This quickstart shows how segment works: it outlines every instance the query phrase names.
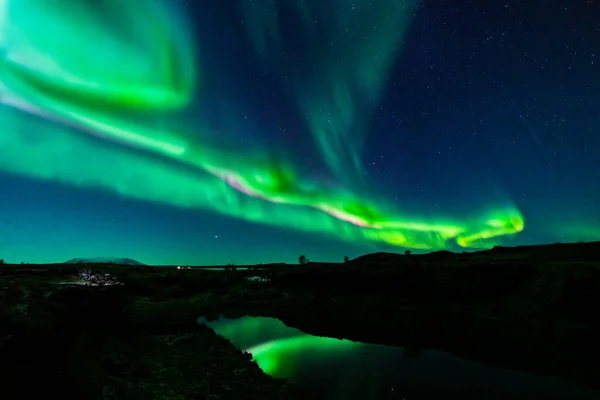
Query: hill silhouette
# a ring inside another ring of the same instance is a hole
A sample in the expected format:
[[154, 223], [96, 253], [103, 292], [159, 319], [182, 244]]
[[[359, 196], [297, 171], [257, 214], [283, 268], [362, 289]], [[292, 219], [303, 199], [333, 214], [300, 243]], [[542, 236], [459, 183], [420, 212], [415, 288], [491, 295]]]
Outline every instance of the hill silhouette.
[[94, 258], [76, 258], [66, 261], [65, 264], [104, 264], [127, 265], [136, 265], [141, 266], [146, 265], [136, 260], [128, 258], [115, 258], [99, 257]]
[[400, 265], [409, 261], [455, 260], [468, 258], [485, 259], [493, 259], [516, 258], [522, 259], [533, 258], [538, 260], [571, 261], [600, 261], [600, 241], [595, 242], [575, 243], [561, 243], [538, 245], [525, 245], [513, 247], [495, 246], [491, 249], [472, 252], [457, 253], [445, 250], [422, 254], [412, 254], [408, 255], [396, 253], [379, 252], [363, 255], [349, 261], [350, 264], [373, 265], [383, 266], [388, 265]]

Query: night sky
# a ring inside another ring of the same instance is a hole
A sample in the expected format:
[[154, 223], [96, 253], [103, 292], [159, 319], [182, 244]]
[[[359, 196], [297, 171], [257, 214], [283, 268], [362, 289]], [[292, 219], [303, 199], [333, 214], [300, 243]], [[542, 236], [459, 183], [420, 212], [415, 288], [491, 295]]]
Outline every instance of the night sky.
[[374, 251], [470, 251], [491, 246], [600, 240], [600, 2], [593, 0], [452, 1], [436, 0], [270, 0], [184, 1], [0, 0], [0, 257], [9, 262], [61, 262], [74, 257], [130, 257], [149, 264], [202, 264], [294, 262], [300, 253], [312, 260], [336, 261]]

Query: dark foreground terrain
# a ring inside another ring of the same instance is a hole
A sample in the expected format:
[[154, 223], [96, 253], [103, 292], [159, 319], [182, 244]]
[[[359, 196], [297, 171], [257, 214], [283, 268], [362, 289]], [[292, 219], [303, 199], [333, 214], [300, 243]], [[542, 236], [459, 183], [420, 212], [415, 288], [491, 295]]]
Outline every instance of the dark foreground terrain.
[[[425, 255], [372, 254], [341, 264], [310, 263], [303, 266], [271, 265], [243, 270], [209, 271], [163, 267], [99, 265], [0, 265], [0, 398], [155, 399], [284, 399], [307, 398], [299, 391], [262, 373], [255, 363], [210, 329], [196, 324], [197, 317], [253, 315], [275, 317], [310, 334], [413, 348], [434, 348], [487, 364], [566, 378], [573, 382], [597, 389], [600, 385], [600, 368], [597, 362], [600, 352], [600, 242], [508, 248], [461, 254], [438, 252]], [[94, 273], [111, 273], [124, 285], [101, 287], [88, 287], [59, 284], [68, 281], [77, 282], [84, 267]]]

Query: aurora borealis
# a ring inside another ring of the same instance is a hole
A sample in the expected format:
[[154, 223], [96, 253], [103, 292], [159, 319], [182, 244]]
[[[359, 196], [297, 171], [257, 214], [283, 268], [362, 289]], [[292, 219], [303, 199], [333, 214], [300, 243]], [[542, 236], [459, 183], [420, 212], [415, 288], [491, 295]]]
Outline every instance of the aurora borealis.
[[[182, 1], [0, 0], [0, 202], [0, 257], [15, 261], [61, 261], [76, 256], [123, 255], [151, 263], [204, 263], [290, 261], [305, 252], [312, 258], [331, 259], [360, 252], [487, 248], [499, 243], [511, 244], [600, 239], [600, 187], [598, 175], [600, 122], [592, 96], [599, 83], [592, 38], [576, 50], [549, 42], [545, 70], [536, 71], [543, 50], [517, 64], [514, 59], [534, 50], [536, 32], [525, 35], [510, 27], [511, 17], [534, 18], [508, 1], [504, 18], [487, 21], [486, 10], [468, 9], [473, 27], [464, 27], [464, 8], [410, 0], [348, 1], [236, 0], [225, 6], [199, 0], [193, 7]], [[585, 10], [575, 10], [562, 16], [567, 22]], [[485, 45], [497, 34], [503, 46]], [[548, 13], [545, 18], [552, 24], [559, 14]], [[565, 61], [564, 54], [577, 54]]]

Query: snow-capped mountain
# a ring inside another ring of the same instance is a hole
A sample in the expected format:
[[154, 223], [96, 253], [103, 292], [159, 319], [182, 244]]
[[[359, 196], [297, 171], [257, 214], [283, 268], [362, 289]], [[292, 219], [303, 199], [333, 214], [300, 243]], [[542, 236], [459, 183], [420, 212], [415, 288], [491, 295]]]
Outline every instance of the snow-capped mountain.
[[69, 264], [88, 264], [92, 263], [103, 264], [132, 265], [146, 265], [142, 263], [133, 259], [125, 258], [96, 257], [94, 258], [76, 258], [69, 260], [64, 263]]

